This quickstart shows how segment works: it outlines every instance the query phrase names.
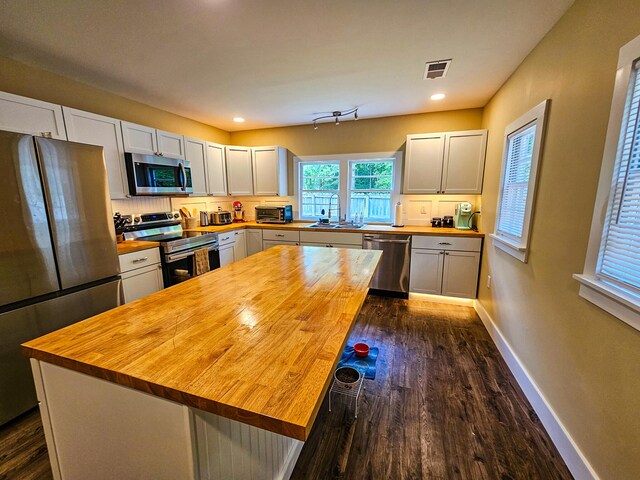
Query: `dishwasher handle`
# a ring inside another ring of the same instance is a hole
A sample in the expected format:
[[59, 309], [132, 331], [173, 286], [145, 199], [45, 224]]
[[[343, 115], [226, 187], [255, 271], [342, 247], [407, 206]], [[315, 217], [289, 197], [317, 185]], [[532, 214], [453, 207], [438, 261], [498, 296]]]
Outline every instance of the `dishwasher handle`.
[[400, 240], [378, 239], [374, 239], [366, 236], [364, 237], [364, 241], [363, 243], [369, 242], [370, 243], [388, 243], [405, 244], [409, 244], [411, 240]]

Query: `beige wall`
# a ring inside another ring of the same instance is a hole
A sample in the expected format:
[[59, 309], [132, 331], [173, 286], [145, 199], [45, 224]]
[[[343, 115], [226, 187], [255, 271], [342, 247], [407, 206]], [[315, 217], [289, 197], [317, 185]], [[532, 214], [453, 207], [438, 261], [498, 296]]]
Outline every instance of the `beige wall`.
[[0, 91], [16, 94], [136, 123], [196, 138], [222, 143], [229, 143], [230, 137], [229, 133], [223, 130], [128, 99], [65, 77], [0, 56]]
[[[579, 297], [577, 283], [570, 275], [582, 272], [600, 169], [619, 49], [640, 33], [640, 19], [637, 0], [606, 2], [598, 0], [578, 0], [528, 57], [485, 108], [483, 124], [490, 131], [483, 197], [483, 224], [489, 232], [494, 226], [505, 126], [545, 98], [551, 99], [532, 233], [530, 263], [524, 264], [486, 243], [481, 274], [479, 298], [571, 435], [602, 479], [640, 479], [640, 333]], [[492, 289], [486, 289], [486, 274], [492, 274]]]
[[479, 129], [482, 122], [482, 109], [463, 110], [388, 117], [341, 122], [339, 127], [331, 123], [320, 124], [318, 129], [314, 130], [311, 124], [306, 125], [244, 131], [231, 132], [231, 142], [236, 145], [258, 146], [263, 145], [279, 145], [287, 147], [294, 155], [313, 155], [397, 151], [403, 149], [408, 134], [417, 133]]

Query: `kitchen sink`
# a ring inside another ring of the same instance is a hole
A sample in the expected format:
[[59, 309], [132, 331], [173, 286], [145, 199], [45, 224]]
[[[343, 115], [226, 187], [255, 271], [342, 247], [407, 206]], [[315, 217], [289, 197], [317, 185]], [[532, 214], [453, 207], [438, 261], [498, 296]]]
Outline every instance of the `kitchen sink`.
[[306, 228], [327, 229], [358, 229], [363, 228], [366, 224], [333, 224], [315, 223], [306, 226]]

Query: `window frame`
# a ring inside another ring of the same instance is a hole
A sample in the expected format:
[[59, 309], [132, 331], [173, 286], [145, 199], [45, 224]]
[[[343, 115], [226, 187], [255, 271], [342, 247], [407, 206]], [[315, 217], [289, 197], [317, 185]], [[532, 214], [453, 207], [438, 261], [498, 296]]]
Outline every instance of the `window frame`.
[[614, 174], [618, 156], [618, 147], [624, 136], [622, 129], [631, 76], [634, 71], [634, 63], [640, 59], [640, 35], [620, 49], [616, 73], [614, 90], [607, 131], [600, 175], [594, 208], [587, 250], [583, 272], [579, 274], [574, 274], [573, 278], [580, 282], [579, 296], [601, 308], [634, 328], [640, 331], [640, 295], [608, 282], [604, 282], [597, 277], [597, 271], [606, 219], [605, 213], [608, 209], [610, 195], [614, 186]]
[[[313, 192], [323, 192], [340, 193], [340, 189], [342, 180], [342, 169], [339, 161], [333, 161], [328, 160], [324, 161], [300, 161], [296, 162], [297, 173], [297, 177], [296, 181], [297, 185], [298, 207], [298, 219], [313, 220], [319, 218], [316, 216], [302, 216], [303, 207], [302, 202], [302, 191]], [[310, 190], [302, 188], [303, 176], [301, 175], [301, 171], [304, 165], [309, 165], [315, 163], [338, 165], [339, 167], [338, 186], [338, 190]]]
[[[351, 159], [348, 163], [348, 176], [347, 197], [346, 201], [347, 208], [345, 212], [347, 216], [351, 209], [351, 192], [366, 192], [370, 193], [383, 192], [389, 192], [390, 198], [389, 218], [372, 222], [370, 217], [365, 217], [362, 223], [391, 223], [393, 219], [394, 191], [396, 184], [396, 179], [395, 158], [377, 158], [375, 159]], [[352, 184], [354, 165], [364, 163], [382, 163], [385, 162], [392, 162], [392, 171], [391, 175], [392, 185], [391, 189], [376, 189], [358, 190], [352, 188]]]
[[[550, 100], [546, 99], [507, 126], [504, 135], [502, 168], [494, 228], [494, 232], [488, 235], [493, 239], [493, 246], [511, 255], [526, 264], [528, 260], [532, 222], [535, 204], [538, 174], [544, 139], [547, 111]], [[509, 156], [509, 142], [511, 137], [529, 128], [535, 124], [536, 128], [529, 177], [522, 233], [519, 239], [505, 233], [501, 233], [498, 229], [502, 207]]]
[[[393, 173], [393, 186], [391, 200], [392, 207], [400, 198], [400, 182], [402, 167], [403, 155], [401, 151], [393, 152], [380, 152], [326, 155], [294, 156], [294, 194], [298, 211], [294, 212], [294, 216], [296, 220], [317, 220], [317, 217], [305, 217], [301, 216], [300, 173], [300, 163], [319, 162], [324, 163], [335, 162], [339, 162], [340, 166], [340, 191], [339, 189], [341, 215], [348, 214], [350, 170], [349, 161], [356, 161], [391, 160], [394, 162]], [[390, 224], [391, 220], [388, 222], [372, 222], [370, 223]]]

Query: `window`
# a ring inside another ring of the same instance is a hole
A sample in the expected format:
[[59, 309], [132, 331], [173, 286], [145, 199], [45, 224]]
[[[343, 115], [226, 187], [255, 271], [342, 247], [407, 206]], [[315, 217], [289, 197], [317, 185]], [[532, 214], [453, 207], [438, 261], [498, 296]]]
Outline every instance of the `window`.
[[497, 211], [495, 233], [490, 235], [494, 241], [494, 246], [510, 254], [526, 263], [528, 254], [530, 227], [535, 197], [536, 180], [544, 128], [545, 112], [549, 101], [545, 100], [521, 117], [506, 127], [505, 135], [504, 157]]
[[394, 160], [383, 159], [385, 160], [358, 160], [350, 162], [349, 187], [349, 217], [354, 218], [357, 214], [359, 218], [363, 217], [365, 222], [390, 222], [393, 186]]
[[[640, 330], [640, 36], [621, 48], [605, 147], [586, 260], [583, 274], [573, 275], [581, 283], [579, 295]], [[607, 208], [604, 217], [600, 213]]]
[[399, 178], [402, 159], [402, 152], [373, 153], [308, 156], [295, 158], [297, 177], [295, 181], [298, 204], [297, 218], [305, 220], [317, 220], [325, 209], [325, 218], [330, 210], [332, 222], [338, 220], [338, 213], [349, 221], [363, 214], [365, 222], [390, 222], [392, 218], [392, 205], [399, 195]]

